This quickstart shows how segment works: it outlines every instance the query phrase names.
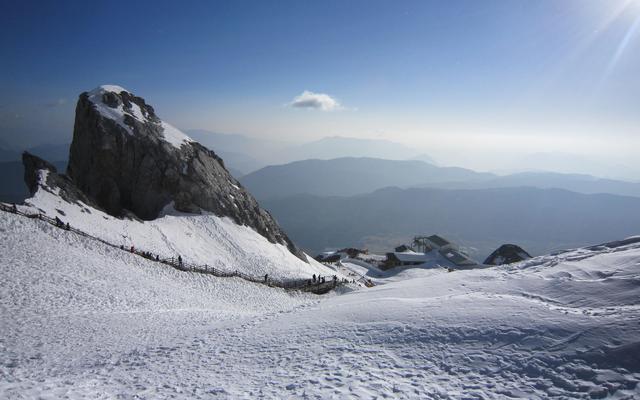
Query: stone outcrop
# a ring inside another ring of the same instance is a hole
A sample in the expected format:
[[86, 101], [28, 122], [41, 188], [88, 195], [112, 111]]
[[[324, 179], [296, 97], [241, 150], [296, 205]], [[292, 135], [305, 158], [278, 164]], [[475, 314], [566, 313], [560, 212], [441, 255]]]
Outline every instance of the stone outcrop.
[[504, 244], [496, 250], [485, 260], [484, 265], [498, 265], [509, 264], [522, 261], [532, 257], [524, 250], [520, 247], [514, 244]]
[[22, 153], [22, 160], [24, 168], [24, 180], [32, 196], [39, 190], [46, 190], [52, 192], [66, 201], [70, 203], [77, 203], [81, 202], [96, 209], [102, 209], [76, 187], [69, 177], [63, 174], [59, 174], [56, 167], [50, 163], [38, 157], [27, 152]]
[[102, 86], [90, 92], [82, 93], [78, 100], [67, 174], [76, 187], [102, 209], [114, 216], [122, 216], [129, 211], [144, 220], [155, 219], [170, 203], [178, 211], [193, 213], [208, 211], [220, 216], [230, 217], [238, 224], [249, 226], [272, 242], [286, 245], [291, 252], [305, 260], [304, 254], [298, 250], [268, 212], [262, 209], [256, 201], [226, 169], [223, 160], [212, 151], [192, 140], [175, 128], [161, 120], [144, 100], [117, 86]]

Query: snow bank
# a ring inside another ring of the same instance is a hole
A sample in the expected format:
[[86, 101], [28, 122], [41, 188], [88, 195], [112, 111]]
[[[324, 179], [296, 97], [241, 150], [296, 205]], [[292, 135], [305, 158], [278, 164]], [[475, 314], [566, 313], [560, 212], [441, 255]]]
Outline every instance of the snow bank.
[[[233, 278], [218, 278], [206, 275], [181, 272], [57, 228], [42, 222], [2, 212], [0, 216], [0, 317], [0, 398], [61, 398], [67, 395], [80, 398], [114, 398], [119, 393], [131, 398], [130, 388], [121, 387], [117, 381], [139, 375], [133, 370], [148, 364], [143, 358], [156, 356], [165, 359], [154, 366], [161, 369], [154, 378], [159, 383], [179, 365], [171, 363], [171, 353], [177, 350], [176, 344], [187, 342], [205, 356], [210, 349], [203, 347], [205, 332], [215, 332], [230, 323], [245, 324], [275, 313], [284, 312], [316, 302], [317, 296], [294, 294]], [[206, 358], [219, 359], [211, 352]]]
[[181, 131], [169, 124], [163, 121], [161, 124], [164, 130], [164, 136], [165, 140], [177, 148], [180, 148], [183, 143], [194, 141]]
[[[257, 387], [264, 381], [270, 382], [261, 392], [274, 397], [400, 398], [471, 399], [516, 398], [636, 398], [640, 396], [640, 342], [638, 338], [640, 319], [640, 245], [617, 249], [585, 252], [578, 249], [560, 258], [538, 258], [527, 268], [495, 268], [449, 272], [443, 269], [408, 269], [404, 280], [389, 280], [386, 284], [329, 299], [312, 308], [276, 317], [261, 324], [257, 347], [274, 350], [252, 356], [251, 382]], [[243, 387], [224, 379], [224, 388], [233, 396], [247, 394]], [[282, 369], [268, 369], [268, 364], [283, 365]], [[284, 339], [287, 344], [284, 350], [276, 344]], [[303, 329], [291, 325], [304, 320]], [[238, 374], [241, 367], [230, 367]]]
[[71, 204], [47, 190], [38, 190], [32, 198], [26, 200], [26, 212], [43, 212], [53, 218], [58, 217], [72, 226], [116, 245], [122, 245], [126, 248], [133, 246], [137, 249], [159, 255], [163, 258], [168, 258], [181, 256], [185, 262], [210, 265], [223, 270], [237, 271], [256, 276], [268, 274], [273, 278], [309, 278], [313, 275], [332, 275], [336, 272], [309, 258], [309, 264], [294, 256], [284, 245], [272, 243], [249, 227], [238, 225], [228, 217], [221, 218], [211, 214], [198, 215], [181, 213], [168, 207], [164, 216], [152, 221], [144, 221], [129, 219], [118, 219], [81, 203]]
[[[243, 282], [175, 271], [40, 222], [0, 212], [0, 355], [0, 398], [102, 398], [385, 398], [450, 399], [640, 398], [640, 242], [613, 247], [599, 246], [535, 258], [513, 265], [448, 273], [445, 269], [407, 269], [373, 288], [322, 297], [288, 294], [283, 291]], [[117, 226], [122, 241], [138, 240], [149, 245], [190, 249], [199, 257], [239, 257], [248, 250], [231, 249], [226, 234], [244, 237], [236, 244], [262, 251], [264, 242], [231, 222], [207, 216], [168, 215], [151, 224], [132, 221], [118, 221], [90, 209], [60, 204], [40, 193], [33, 201], [53, 212], [58, 206], [76, 226], [103, 233]], [[245, 268], [259, 268], [249, 262]], [[215, 247], [207, 254], [205, 246]]]

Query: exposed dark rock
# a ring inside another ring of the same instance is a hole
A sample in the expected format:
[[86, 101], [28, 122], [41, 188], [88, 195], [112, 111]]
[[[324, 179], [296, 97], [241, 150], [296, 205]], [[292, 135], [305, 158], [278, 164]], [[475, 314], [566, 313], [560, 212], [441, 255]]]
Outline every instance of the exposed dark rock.
[[22, 155], [22, 160], [24, 167], [24, 180], [32, 196], [36, 192], [39, 186], [39, 175], [41, 170], [45, 170], [53, 173], [57, 173], [57, 168], [50, 163], [40, 158], [25, 151]]
[[525, 260], [531, 258], [529, 254], [519, 246], [512, 244], [504, 244], [496, 250], [485, 260], [484, 264], [489, 265], [498, 265], [509, 264]]
[[55, 166], [48, 162], [38, 157], [27, 152], [23, 152], [22, 158], [24, 169], [24, 179], [32, 196], [38, 189], [45, 190], [51, 192], [56, 191], [56, 194], [69, 203], [76, 203], [80, 202], [97, 209], [101, 209], [99, 206], [78, 189], [70, 179], [65, 175], [58, 174]]
[[315, 257], [315, 258], [318, 262], [329, 263], [335, 263], [341, 260], [342, 256], [338, 253], [335, 253], [331, 254], [321, 254]]
[[160, 120], [152, 107], [141, 98], [119, 87], [105, 86], [81, 94], [77, 104], [73, 140], [71, 145], [67, 174], [80, 191], [93, 200], [100, 207], [113, 216], [123, 216], [129, 211], [144, 220], [154, 219], [172, 202], [175, 210], [197, 214], [203, 210], [232, 218], [236, 223], [249, 226], [272, 242], [286, 245], [291, 252], [305, 260], [303, 253], [297, 249], [268, 212], [262, 209], [256, 201], [226, 169], [222, 160], [212, 151], [186, 137], [183, 133]]
[[336, 251], [338, 252], [336, 253], [340, 253], [348, 255], [351, 258], [356, 258], [358, 255], [363, 254], [368, 254], [368, 250], [366, 249], [348, 248], [344, 248]]

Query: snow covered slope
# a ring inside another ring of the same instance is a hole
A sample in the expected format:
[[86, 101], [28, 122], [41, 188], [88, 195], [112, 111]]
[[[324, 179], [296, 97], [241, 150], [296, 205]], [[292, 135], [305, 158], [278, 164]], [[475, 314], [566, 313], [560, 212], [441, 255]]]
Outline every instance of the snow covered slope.
[[[146, 388], [123, 386], [123, 380], [138, 379], [138, 368], [146, 369], [160, 385], [171, 384], [162, 376], [170, 376], [182, 367], [172, 361], [177, 344], [187, 340], [190, 347], [215, 366], [219, 361], [215, 350], [203, 348], [203, 338], [232, 322], [241, 324], [279, 312], [288, 312], [316, 301], [314, 295], [296, 295], [233, 278], [222, 279], [200, 274], [181, 272], [57, 228], [43, 222], [1, 212], [0, 217], [0, 317], [0, 398], [63, 398], [66, 394], [73, 397], [114, 398], [121, 394], [130, 399], [135, 392], [144, 393]], [[150, 355], [159, 357], [154, 365], [143, 359]], [[174, 392], [179, 389], [167, 386], [164, 390]]]
[[[597, 247], [531, 259], [518, 265], [448, 273], [438, 269], [407, 271], [406, 279], [337, 296], [322, 297], [297, 295], [239, 281], [178, 272], [39, 222], [0, 212], [0, 315], [0, 398], [64, 397], [77, 398], [373, 398], [494, 399], [517, 398], [640, 398], [640, 243], [631, 243], [615, 248]], [[100, 221], [92, 211], [86, 225]], [[163, 232], [163, 225], [143, 232]]]
[[116, 218], [79, 202], [70, 204], [58, 195], [58, 189], [42, 186], [47, 180], [44, 174], [39, 180], [40, 187], [32, 198], [25, 201], [28, 206], [23, 210], [34, 213], [42, 212], [52, 218], [58, 217], [85, 232], [114, 244], [151, 252], [165, 258], [181, 256], [185, 262], [210, 265], [223, 270], [238, 271], [256, 276], [267, 274], [274, 278], [310, 278], [313, 274], [334, 275], [334, 271], [314, 261], [308, 256], [309, 263], [305, 263], [289, 251], [285, 245], [272, 243], [250, 227], [238, 225], [228, 217], [220, 218], [210, 213], [201, 215], [180, 213], [167, 206], [164, 216], [151, 221]]

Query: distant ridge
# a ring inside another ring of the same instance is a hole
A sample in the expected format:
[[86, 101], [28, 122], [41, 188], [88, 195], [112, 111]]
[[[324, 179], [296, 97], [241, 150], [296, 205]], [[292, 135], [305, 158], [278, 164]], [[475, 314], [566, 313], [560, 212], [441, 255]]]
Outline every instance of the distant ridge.
[[292, 162], [284, 165], [270, 166], [242, 177], [240, 181], [259, 199], [265, 199], [300, 194], [348, 196], [367, 193], [388, 186], [409, 187], [428, 182], [438, 183], [460, 181], [471, 181], [491, 179], [495, 175], [454, 167], [438, 167], [422, 161], [412, 160], [390, 160], [371, 158], [346, 157], [330, 160], [320, 160], [316, 159]]
[[367, 248], [372, 251], [384, 251], [406, 242], [420, 232], [439, 232], [467, 249], [475, 259], [484, 259], [502, 243], [517, 243], [534, 256], [561, 249], [578, 247], [636, 234], [640, 223], [640, 198], [605, 194], [586, 195], [559, 189], [511, 188], [464, 190], [386, 188], [367, 194], [348, 197], [301, 195], [263, 200], [263, 204], [278, 220], [296, 242], [309, 252], [317, 253], [329, 248], [346, 247]]

